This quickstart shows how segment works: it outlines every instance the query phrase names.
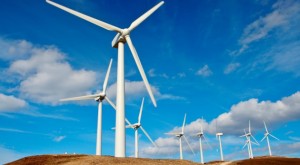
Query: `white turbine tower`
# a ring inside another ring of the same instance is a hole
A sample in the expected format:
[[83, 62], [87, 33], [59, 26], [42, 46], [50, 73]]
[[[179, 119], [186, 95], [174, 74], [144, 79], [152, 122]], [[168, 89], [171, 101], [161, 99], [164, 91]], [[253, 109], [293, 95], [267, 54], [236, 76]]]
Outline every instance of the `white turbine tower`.
[[268, 145], [269, 155], [272, 156], [271, 147], [270, 146], [269, 137], [267, 136], [270, 136], [277, 140], [279, 140], [279, 139], [270, 133], [268, 131], [267, 127], [265, 123], [265, 122], [264, 120], [264, 124], [266, 132], [264, 135], [263, 139], [260, 141], [264, 141], [262, 140], [266, 139]]
[[193, 153], [194, 155], [194, 152], [192, 148], [189, 143], [184, 134], [184, 129], [186, 118], [186, 114], [185, 114], [183, 123], [182, 127], [181, 132], [177, 133], [165, 133], [169, 135], [174, 135], [179, 138], [180, 155], [180, 157], [181, 161], [183, 158], [182, 145], [182, 141], [181, 137], [182, 139], [182, 136], [188, 145], [190, 149]]
[[[249, 157], [251, 159], [253, 159], [254, 155], [253, 157], [252, 143], [257, 145], [259, 145], [259, 144], [252, 134], [251, 133], [251, 128], [250, 119], [249, 122], [249, 128], [248, 132], [249, 131], [247, 134], [245, 130], [244, 129], [245, 134], [239, 137], [246, 137], [246, 142], [244, 146], [243, 145], [243, 149], [247, 144]], [[253, 138], [255, 142], [252, 142], [251, 139], [252, 138]]]
[[200, 160], [203, 165], [204, 163], [203, 153], [202, 144], [202, 139], [206, 141], [207, 145], [208, 143], [204, 135], [202, 124], [203, 120], [203, 116], [202, 118], [200, 128], [200, 132], [195, 135], [199, 137], [200, 152]]
[[126, 128], [133, 128], [135, 132], [135, 157], [138, 158], [138, 152], [139, 154], [138, 147], [138, 139], [139, 141], [138, 133], [138, 129], [140, 128], [146, 136], [155, 147], [156, 147], [156, 145], [151, 138], [144, 128], [142, 127], [141, 122], [142, 113], [143, 109], [144, 99], [143, 97], [142, 101], [139, 114], [138, 118], [138, 122], [134, 124], [126, 126]]
[[[102, 115], [102, 104], [103, 100], [106, 100], [115, 110], [116, 108], [112, 101], [106, 96], [106, 92], [108, 81], [109, 76], [111, 68], [112, 63], [112, 59], [111, 58], [109, 65], [105, 78], [102, 89], [103, 91], [97, 94], [83, 96], [68, 98], [59, 100], [62, 101], [73, 101], [84, 100], [88, 100], [92, 99], [98, 102], [98, 113], [97, 126], [97, 130], [96, 147], [96, 155], [102, 155]], [[130, 124], [130, 122], [126, 119], [125, 119], [128, 124]]]
[[217, 134], [216, 132], [216, 138], [217, 138], [219, 142], [220, 152], [221, 161], [224, 161], [223, 153], [222, 146], [221, 136], [223, 136], [223, 133], [219, 132], [218, 133], [217, 126], [217, 120], [216, 123], [216, 130]]
[[125, 103], [124, 105], [125, 97], [125, 91], [124, 70], [124, 44], [127, 42], [142, 78], [146, 88], [155, 107], [156, 107], [156, 102], [152, 92], [150, 86], [143, 68], [136, 50], [132, 43], [130, 36], [130, 33], [140, 24], [154, 12], [164, 3], [163, 1], [159, 3], [141, 16], [137, 19], [127, 28], [122, 29], [118, 27], [112, 25], [96, 19], [66, 7], [56, 3], [49, 0], [46, 0], [46, 2], [67, 12], [83, 19], [98, 26], [110, 31], [114, 31], [118, 33], [117, 34], [112, 41], [112, 45], [114, 48], [118, 48], [118, 56], [117, 79], [117, 90], [116, 105], [117, 109], [116, 114], [116, 122], [115, 145], [115, 157], [125, 157], [125, 124], [124, 120], [125, 118]]

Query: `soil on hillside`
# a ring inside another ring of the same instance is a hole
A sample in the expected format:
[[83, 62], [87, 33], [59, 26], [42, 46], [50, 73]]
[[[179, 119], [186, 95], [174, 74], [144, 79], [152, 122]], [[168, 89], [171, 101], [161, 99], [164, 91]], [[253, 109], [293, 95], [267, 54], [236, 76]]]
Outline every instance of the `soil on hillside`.
[[[79, 165], [77, 164], [84, 165], [109, 165], [113, 164], [130, 165], [200, 165], [197, 163], [185, 160], [161, 159], [136, 158], [117, 158], [110, 156], [81, 155], [69, 155], [63, 154], [65, 155], [43, 155], [31, 156], [23, 158], [7, 164], [8, 165]], [[300, 165], [300, 158], [275, 157], [255, 157], [254, 159], [250, 159], [235, 161], [229, 161], [225, 162], [217, 161], [206, 163], [212, 165], [296, 165]]]

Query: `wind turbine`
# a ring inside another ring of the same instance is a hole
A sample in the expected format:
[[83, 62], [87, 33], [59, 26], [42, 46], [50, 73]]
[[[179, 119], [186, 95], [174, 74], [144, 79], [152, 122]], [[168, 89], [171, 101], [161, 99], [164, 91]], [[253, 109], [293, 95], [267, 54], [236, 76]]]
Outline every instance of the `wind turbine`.
[[182, 136], [188, 145], [190, 149], [193, 153], [194, 155], [194, 152], [192, 148], [189, 143], [184, 134], [184, 129], [186, 118], [186, 114], [185, 114], [183, 123], [181, 132], [177, 133], [165, 133], [169, 135], [174, 135], [179, 138], [180, 155], [180, 157], [181, 161], [183, 159], [182, 146], [182, 141], [181, 137], [182, 139]]
[[162, 1], [138, 18], [127, 28], [122, 29], [102, 21], [96, 19], [61, 5], [56, 3], [49, 0], [46, 0], [46, 2], [69, 13], [81, 18], [91, 23], [110, 31], [114, 31], [118, 33], [114, 38], [112, 42], [112, 47], [118, 48], [118, 56], [117, 79], [117, 86], [116, 105], [117, 109], [116, 114], [116, 122], [115, 145], [115, 157], [125, 157], [125, 125], [124, 121], [125, 117], [125, 107], [124, 103], [125, 99], [125, 92], [124, 69], [124, 44], [127, 42], [142, 78], [146, 88], [155, 107], [156, 107], [156, 102], [154, 97], [150, 86], [143, 68], [136, 50], [131, 40], [130, 35], [131, 32], [162, 5], [165, 3]]
[[[244, 146], [243, 145], [243, 149], [246, 145], [248, 146], [248, 150], [249, 158], [252, 159], [253, 159], [253, 158], [252, 144], [251, 143], [258, 145], [259, 145], [259, 144], [252, 134], [251, 133], [251, 128], [250, 119], [249, 122], [249, 128], [248, 132], [249, 131], [247, 134], [244, 128], [244, 130], [245, 134], [239, 137], [246, 137], [246, 142]], [[253, 138], [255, 142], [253, 142], [252, 143], [251, 138]]]
[[141, 119], [143, 108], [144, 103], [144, 99], [143, 97], [142, 101], [139, 114], [138, 118], [138, 122], [134, 124], [126, 126], [126, 128], [133, 128], [135, 132], [135, 157], [138, 158], [138, 138], [139, 140], [138, 133], [138, 129], [140, 128], [146, 136], [155, 147], [157, 147], [156, 145], [151, 138], [144, 128], [142, 127], [141, 123]]
[[223, 154], [222, 145], [221, 136], [223, 136], [223, 133], [219, 132], [218, 133], [217, 126], [217, 120], [216, 123], [216, 130], [217, 134], [216, 132], [216, 138], [217, 138], [219, 142], [220, 152], [221, 161], [224, 161]]
[[208, 143], [204, 135], [202, 124], [203, 120], [203, 116], [202, 118], [200, 128], [200, 132], [195, 135], [199, 137], [200, 151], [200, 159], [202, 160], [200, 160], [203, 165], [204, 163], [203, 153], [202, 146], [202, 139], [206, 141], [207, 145]]
[[264, 141], [262, 140], [266, 139], [268, 145], [269, 155], [272, 156], [271, 147], [270, 146], [269, 137], [267, 136], [270, 136], [277, 140], [280, 140], [278, 138], [268, 132], [267, 125], [266, 127], [265, 121], [263, 121], [264, 123], [265, 128], [266, 132], [264, 135], [263, 139], [260, 141]]
[[[102, 155], [102, 115], [102, 104], [103, 100], [106, 100], [115, 110], [116, 108], [112, 101], [107, 97], [106, 92], [108, 81], [109, 76], [111, 68], [112, 63], [112, 59], [111, 58], [109, 65], [105, 78], [102, 89], [103, 91], [97, 94], [83, 96], [68, 98], [59, 100], [62, 101], [71, 101], [86, 100], [93, 99], [98, 102], [98, 114], [97, 129], [96, 148], [96, 155]], [[128, 124], [130, 124], [130, 122], [126, 119], [125, 119]]]

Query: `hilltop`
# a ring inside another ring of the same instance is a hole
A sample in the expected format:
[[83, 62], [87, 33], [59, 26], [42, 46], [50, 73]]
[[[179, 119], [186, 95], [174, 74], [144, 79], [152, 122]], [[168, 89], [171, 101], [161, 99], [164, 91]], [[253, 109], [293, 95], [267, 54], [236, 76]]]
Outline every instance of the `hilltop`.
[[[102, 164], [100, 165], [111, 164], [134, 165], [198, 165], [200, 164], [191, 161], [185, 160], [161, 159], [136, 158], [117, 158], [110, 156], [106, 156], [84, 155], [69, 155], [65, 154], [63, 155], [43, 155], [31, 156], [23, 158], [7, 164], [5, 165], [54, 165], [52, 164], [61, 165], [67, 165], [88, 164], [95, 165]], [[257, 157], [251, 160], [249, 159], [236, 161], [222, 162], [218, 161], [206, 163], [213, 165], [253, 165], [257, 164], [270, 165], [283, 165], [287, 164], [289, 165], [296, 164], [300, 164], [300, 158], [273, 157]]]

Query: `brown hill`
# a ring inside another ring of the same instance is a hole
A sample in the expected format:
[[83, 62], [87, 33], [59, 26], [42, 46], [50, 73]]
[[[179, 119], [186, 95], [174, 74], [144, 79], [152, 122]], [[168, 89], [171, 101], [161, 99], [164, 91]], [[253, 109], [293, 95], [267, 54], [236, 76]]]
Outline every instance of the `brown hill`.
[[[69, 155], [63, 154], [65, 155], [45, 155], [29, 156], [7, 164], [8, 165], [67, 165], [76, 165], [80, 164], [97, 165], [99, 164], [104, 165], [118, 164], [127, 165], [195, 165], [200, 163], [197, 163], [185, 160], [160, 159], [135, 158], [117, 158], [110, 156], [106, 156], [84, 155]], [[207, 163], [213, 165], [258, 165], [256, 164], [263, 165], [291, 165], [295, 164], [300, 165], [300, 158], [273, 157], [257, 157], [250, 160], [250, 159], [228, 162], [222, 162], [218, 161]]]
[[162, 159], [132, 158], [117, 158], [110, 156], [106, 156], [84, 155], [69, 155], [63, 154], [65, 155], [47, 155], [29, 156], [7, 164], [8, 165], [76, 165], [81, 164], [98, 165], [109, 165], [113, 164], [132, 165], [151, 165], [155, 164], [160, 165], [193, 165], [197, 164], [190, 161], [184, 160], [174, 160]]

